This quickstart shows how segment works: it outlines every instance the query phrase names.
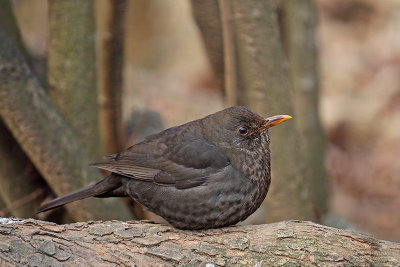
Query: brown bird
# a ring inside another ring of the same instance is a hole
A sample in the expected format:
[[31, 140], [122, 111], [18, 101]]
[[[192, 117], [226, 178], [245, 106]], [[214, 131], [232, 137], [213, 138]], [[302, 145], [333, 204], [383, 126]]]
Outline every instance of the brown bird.
[[122, 197], [129, 196], [165, 219], [176, 228], [185, 229], [202, 229], [222, 227], [235, 224], [245, 219], [257, 209], [265, 198], [271, 181], [269, 140], [268, 129], [291, 118], [288, 114], [264, 118], [244, 107], [235, 106], [185, 124], [167, 129], [157, 134], [149, 136], [143, 141], [119, 153], [108, 156], [109, 161], [90, 165], [111, 172], [109, 176], [95, 184], [50, 201], [39, 208], [38, 212], [46, 211], [74, 201], [90, 197]]

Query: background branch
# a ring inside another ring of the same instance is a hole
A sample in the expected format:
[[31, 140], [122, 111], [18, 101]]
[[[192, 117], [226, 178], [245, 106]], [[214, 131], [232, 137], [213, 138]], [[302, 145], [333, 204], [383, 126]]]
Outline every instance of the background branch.
[[[35, 215], [35, 211], [43, 200], [46, 186], [42, 180], [40, 175], [19, 146], [9, 131], [4, 124], [2, 120], [0, 120], [0, 194], [6, 205], [5, 210], [0, 208], [5, 213], [1, 216], [12, 215], [21, 218], [31, 218]], [[24, 201], [28, 196], [40, 189], [40, 193], [28, 199], [30, 201]]]
[[96, 81], [95, 36], [94, 8], [92, 0], [85, 1], [75, 0], [66, 1], [62, 0], [54, 0], [48, 1], [49, 7], [49, 27], [48, 50], [48, 80], [49, 94], [54, 105], [70, 127], [76, 136], [85, 147], [91, 157], [96, 158], [100, 158], [101, 154], [101, 149], [99, 133]]
[[[21, 218], [27, 218], [34, 217], [35, 210], [40, 204], [44, 197], [44, 193], [48, 188], [42, 180], [40, 175], [35, 168], [29, 159], [22, 150], [10, 132], [0, 117], [0, 195], [4, 203], [4, 207], [0, 208], [0, 216], [12, 215]], [[11, 6], [11, 2], [7, 0], [0, 0], [0, 26], [13, 41], [23, 55], [28, 59], [28, 54], [22, 42], [21, 37]], [[41, 193], [30, 199], [30, 201], [22, 201], [40, 188], [42, 188]]]
[[309, 185], [312, 203], [319, 215], [325, 214], [328, 208], [327, 201], [328, 197], [324, 162], [325, 146], [325, 140], [319, 116], [319, 91], [320, 87], [317, 60], [318, 62], [318, 58], [315, 40], [315, 34], [317, 19], [313, 0], [285, 0], [281, 2], [282, 6], [282, 28], [284, 44], [289, 60], [290, 73], [294, 91], [294, 102], [297, 116], [295, 121], [299, 134], [300, 143], [303, 147], [302, 151], [307, 151], [302, 157], [305, 167], [305, 176]]
[[[258, 113], [263, 115], [286, 114], [294, 115], [295, 121], [300, 114], [296, 114], [293, 105], [293, 89], [290, 83], [290, 75], [287, 65], [287, 60], [282, 49], [276, 10], [276, 6], [273, 1], [262, 1], [254, 0], [242, 1], [236, 0], [232, 2], [237, 52], [237, 65], [241, 83], [243, 98], [246, 105]], [[309, 187], [305, 180], [304, 169], [301, 158], [303, 152], [299, 148], [298, 132], [294, 123], [289, 123], [271, 130], [272, 178], [271, 188], [266, 200], [263, 204], [266, 220], [270, 222], [291, 219], [300, 219], [315, 220], [317, 217], [310, 202]]]
[[113, 154], [123, 149], [126, 140], [125, 133], [125, 129], [122, 118], [122, 94], [123, 80], [124, 50], [125, 32], [124, 34], [125, 14], [128, 3], [124, 0], [115, 1], [111, 0], [105, 1], [97, 1], [96, 5], [99, 10], [104, 12], [98, 22], [98, 34], [100, 39], [98, 53], [99, 65], [98, 86], [99, 84], [100, 121], [101, 135], [104, 154]]
[[225, 70], [224, 68], [223, 53], [224, 55], [223, 46], [223, 38], [221, 21], [219, 0], [205, 0], [201, 1], [195, 0], [191, 0], [192, 8], [192, 12], [197, 25], [200, 31], [204, 46], [205, 46], [209, 61], [211, 65], [211, 68], [217, 83], [218, 87], [223, 94], [225, 86], [224, 75]]
[[[94, 182], [101, 178], [101, 174], [96, 170], [87, 166], [91, 161], [84, 148], [54, 108], [48, 96], [41, 87], [12, 41], [8, 37], [6, 33], [0, 29], [0, 115], [20, 145], [57, 195], [61, 195]], [[90, 199], [66, 206], [67, 210], [76, 220], [111, 219], [126, 219], [130, 217], [127, 209], [119, 200], [113, 199], [106, 200], [100, 199]]]

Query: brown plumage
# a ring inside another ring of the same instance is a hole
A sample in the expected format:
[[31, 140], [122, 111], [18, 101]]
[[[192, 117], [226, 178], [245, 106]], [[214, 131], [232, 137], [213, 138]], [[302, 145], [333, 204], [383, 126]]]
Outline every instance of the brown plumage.
[[39, 208], [39, 212], [46, 211], [73, 201], [93, 196], [98, 197], [116, 197], [129, 196], [144, 205], [150, 210], [164, 218], [175, 227], [183, 229], [202, 229], [222, 227], [234, 224], [245, 219], [258, 208], [266, 196], [270, 183], [270, 157], [268, 129], [292, 117], [284, 115], [263, 118], [244, 107], [232, 107], [183, 125], [170, 128], [159, 133], [148, 137], [143, 141], [119, 153], [107, 157], [109, 161], [92, 164], [92, 166], [112, 172], [111, 174], [96, 184], [55, 199]]

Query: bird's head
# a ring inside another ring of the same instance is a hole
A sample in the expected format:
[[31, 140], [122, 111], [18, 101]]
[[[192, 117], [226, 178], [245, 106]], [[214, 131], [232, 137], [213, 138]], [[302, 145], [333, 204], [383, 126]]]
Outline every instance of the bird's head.
[[213, 114], [204, 118], [203, 123], [207, 125], [205, 134], [207, 138], [221, 148], [225, 147], [235, 149], [242, 149], [251, 150], [259, 147], [263, 147], [269, 143], [268, 130], [269, 128], [292, 118], [291, 116], [285, 115], [278, 115], [264, 118], [245, 107], [238, 106], [234, 106]]

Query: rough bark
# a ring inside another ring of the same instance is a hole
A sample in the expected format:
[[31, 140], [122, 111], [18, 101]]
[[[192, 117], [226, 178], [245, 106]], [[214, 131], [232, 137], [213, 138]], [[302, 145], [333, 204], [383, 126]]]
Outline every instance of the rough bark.
[[[282, 50], [275, 5], [273, 1], [266, 1], [254, 0], [244, 1], [234, 0], [233, 5], [233, 13], [237, 51], [237, 62], [245, 104], [260, 114], [266, 115], [285, 114], [294, 115], [293, 100], [293, 90], [290, 83], [290, 76], [287, 66], [287, 61]], [[263, 204], [267, 221], [277, 221], [291, 219], [298, 219], [315, 220], [316, 216], [309, 197], [309, 189], [304, 176], [304, 171], [296, 125], [292, 120], [271, 130], [272, 172], [272, 181], [271, 188], [266, 200]]]
[[95, 44], [94, 38], [95, 34], [93, 4], [92, 0], [85, 1], [75, 0], [52, 0], [48, 1], [49, 7], [49, 30], [48, 53], [48, 76], [49, 94], [54, 104], [60, 113], [65, 119], [81, 142], [87, 149], [91, 156], [98, 157], [101, 155], [99, 132], [96, 85]]
[[13, 265], [46, 266], [181, 266], [204, 266], [209, 263], [215, 266], [379, 266], [400, 266], [400, 244], [376, 239], [365, 235], [323, 226], [308, 222], [290, 221], [271, 224], [233, 227], [203, 231], [180, 231], [169, 226], [143, 222], [124, 222], [114, 221], [79, 223], [60, 225], [34, 220], [13, 221], [9, 219], [1, 219], [0, 230], [0, 262], [2, 266]]
[[[8, 36], [0, 28], [0, 115], [15, 138], [57, 195], [61, 195], [100, 179], [101, 175], [97, 170], [86, 166], [91, 160], [74, 134], [54, 108], [48, 96], [40, 86], [37, 80], [33, 75], [22, 56]], [[66, 207], [73, 217], [78, 220], [102, 219], [113, 218], [128, 219], [129, 213], [120, 201], [113, 200], [91, 199], [71, 204]]]
[[98, 32], [100, 36], [98, 53], [99, 61], [99, 73], [98, 77], [100, 112], [100, 124], [103, 149], [105, 154], [112, 154], [121, 150], [124, 146], [125, 139], [124, 128], [122, 118], [122, 98], [124, 41], [125, 10], [127, 5], [126, 1], [120, 1], [108, 0], [106, 1], [100, 1], [96, 2], [97, 8], [101, 8], [102, 13], [101, 20], [98, 20], [99, 25]]
[[308, 152], [303, 154], [303, 162], [305, 166], [305, 176], [309, 185], [311, 198], [314, 206], [318, 213], [322, 215], [327, 212], [327, 189], [324, 164], [324, 156], [325, 146], [324, 137], [319, 117], [319, 79], [317, 61], [317, 52], [315, 41], [316, 14], [313, 0], [286, 0], [282, 2], [282, 23], [285, 45], [289, 59], [290, 72], [294, 89], [294, 100], [297, 117], [295, 121], [300, 135], [300, 143], [303, 148], [302, 150]]
[[202, 37], [215, 78], [217, 82], [218, 88], [220, 88], [221, 92], [226, 92], [225, 87], [224, 76], [223, 45], [223, 34], [221, 22], [220, 9], [219, 0], [205, 0], [201, 1], [195, 0], [191, 0], [192, 8], [192, 12]]

